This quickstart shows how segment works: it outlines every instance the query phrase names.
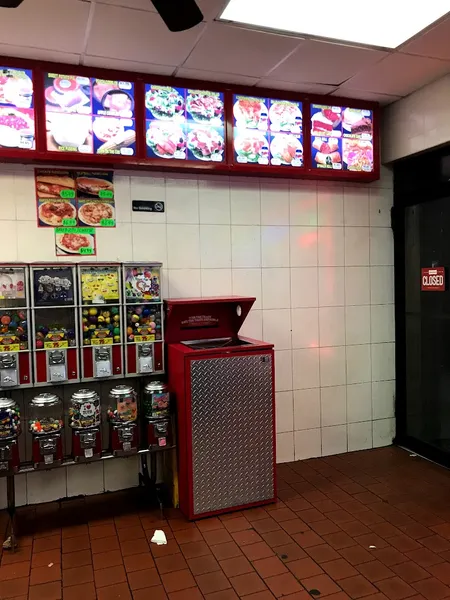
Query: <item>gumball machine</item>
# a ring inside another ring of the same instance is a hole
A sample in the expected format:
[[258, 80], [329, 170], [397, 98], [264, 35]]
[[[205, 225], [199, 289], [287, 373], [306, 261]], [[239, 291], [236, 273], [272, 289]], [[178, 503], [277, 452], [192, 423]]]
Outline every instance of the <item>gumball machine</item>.
[[76, 328], [76, 304], [77, 298], [75, 286], [75, 268], [71, 265], [31, 265], [32, 314], [33, 320], [33, 339], [35, 354], [35, 385], [44, 385], [50, 383], [74, 382], [79, 380], [78, 355], [78, 338]]
[[72, 453], [75, 461], [80, 462], [100, 457], [102, 451], [100, 425], [101, 423], [101, 412], [100, 397], [95, 391], [87, 389], [80, 389], [71, 396], [69, 411], [69, 425], [72, 429]]
[[32, 385], [31, 362], [31, 355], [29, 339], [29, 326], [30, 316], [28, 286], [28, 273], [25, 265], [0, 265], [0, 389], [13, 388], [19, 385], [23, 387]]
[[164, 372], [163, 345], [163, 330], [161, 284], [161, 263], [124, 263], [123, 268], [123, 278], [125, 305], [124, 304], [126, 335], [126, 376], [136, 376]]
[[142, 407], [146, 424], [147, 436], [147, 442], [149, 447], [165, 447], [171, 445], [171, 428], [170, 405], [170, 396], [168, 386], [164, 382], [158, 381], [154, 381], [147, 384], [144, 389], [143, 396]]
[[15, 401], [10, 398], [2, 398], [0, 400], [0, 476], [13, 474], [18, 471], [20, 463], [19, 454], [18, 437], [21, 432], [20, 411], [18, 406]]
[[81, 326], [80, 340], [82, 338], [82, 356], [81, 373], [83, 381], [105, 378], [123, 377], [123, 364], [122, 341], [120, 272], [119, 265], [103, 264], [78, 265], [78, 278], [80, 294], [79, 322]]
[[109, 392], [109, 401], [107, 414], [110, 425], [111, 450], [115, 456], [121, 456], [136, 453], [138, 449], [139, 439], [137, 423], [138, 413], [137, 395], [135, 391], [131, 386], [125, 385], [117, 385]]
[[63, 402], [56, 394], [50, 393], [41, 393], [34, 397], [29, 404], [29, 430], [32, 435], [33, 440], [32, 445], [32, 452], [34, 467], [36, 469], [57, 466], [61, 464], [63, 457], [62, 432], [64, 425]]

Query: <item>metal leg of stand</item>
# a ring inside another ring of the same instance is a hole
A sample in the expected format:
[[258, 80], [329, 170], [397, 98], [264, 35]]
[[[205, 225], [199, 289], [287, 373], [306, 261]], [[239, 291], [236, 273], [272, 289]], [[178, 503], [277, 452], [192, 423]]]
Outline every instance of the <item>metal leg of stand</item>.
[[150, 483], [153, 490], [160, 509], [160, 517], [162, 521], [164, 519], [163, 508], [163, 502], [161, 496], [161, 492], [160, 487], [157, 483], [158, 471], [158, 462], [156, 453], [150, 453]]
[[9, 475], [6, 477], [7, 483], [7, 510], [9, 518], [8, 528], [9, 530], [9, 535], [3, 545], [3, 549], [11, 550], [11, 552], [15, 552], [17, 545], [15, 533], [15, 514], [16, 510], [15, 501], [15, 480], [14, 475]]

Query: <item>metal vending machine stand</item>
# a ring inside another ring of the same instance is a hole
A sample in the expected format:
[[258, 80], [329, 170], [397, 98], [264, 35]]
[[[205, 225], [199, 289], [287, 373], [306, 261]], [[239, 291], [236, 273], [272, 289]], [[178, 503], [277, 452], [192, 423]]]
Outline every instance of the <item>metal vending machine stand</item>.
[[121, 323], [122, 317], [120, 274], [119, 265], [111, 264], [96, 264], [78, 265], [78, 276], [80, 304], [78, 321], [81, 327], [80, 337], [82, 344], [81, 379], [85, 381], [117, 377], [123, 377], [123, 336]]
[[11, 398], [0, 397], [0, 476], [8, 476], [18, 472], [20, 464], [18, 438], [21, 432], [20, 410], [18, 404]]
[[79, 381], [78, 354], [78, 339], [76, 327], [76, 315], [77, 297], [75, 271], [75, 267], [71, 265], [40, 264], [30, 266], [31, 276], [33, 339], [35, 352], [34, 357], [35, 385], [54, 384]]
[[31, 366], [31, 350], [29, 326], [30, 320], [28, 271], [25, 265], [12, 265], [2, 264], [0, 268], [0, 389], [5, 390], [19, 386], [23, 387], [32, 385]]
[[273, 344], [241, 337], [238, 333], [256, 298], [232, 296], [197, 299], [177, 299], [165, 301], [165, 335], [168, 351], [168, 363], [169, 387], [175, 394], [177, 417], [180, 509], [187, 518], [194, 519], [274, 502], [276, 497], [275, 472], [275, 434], [274, 361]]
[[161, 263], [124, 263], [123, 268], [124, 319], [126, 330], [126, 376], [139, 376], [164, 372], [163, 340], [164, 340], [162, 313], [161, 280]]

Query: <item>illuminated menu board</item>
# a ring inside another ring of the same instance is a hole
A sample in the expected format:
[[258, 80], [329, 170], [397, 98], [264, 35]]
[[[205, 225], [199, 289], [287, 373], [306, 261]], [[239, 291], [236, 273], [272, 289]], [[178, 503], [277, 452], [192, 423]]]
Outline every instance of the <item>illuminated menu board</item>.
[[311, 109], [311, 134], [312, 156], [312, 167], [317, 168], [361, 172], [373, 172], [374, 168], [373, 145], [373, 112], [370, 110], [312, 104]]
[[233, 118], [234, 122], [233, 133], [234, 161], [243, 164], [250, 163], [263, 165], [299, 167], [303, 167], [303, 156], [302, 103], [298, 102], [245, 96], [241, 95], [233, 95]]
[[52, 73], [46, 73], [45, 78], [45, 92], [47, 147], [48, 151], [71, 152], [90, 154], [133, 156], [136, 152], [136, 138], [134, 104], [134, 84], [130, 82], [108, 80]]
[[0, 66], [0, 148], [34, 150], [35, 146], [35, 125], [32, 70], [14, 69], [8, 67]]
[[158, 158], [200, 161], [225, 162], [224, 102], [224, 94], [218, 92], [145, 84], [146, 131], [146, 137], [147, 157], [152, 158]]

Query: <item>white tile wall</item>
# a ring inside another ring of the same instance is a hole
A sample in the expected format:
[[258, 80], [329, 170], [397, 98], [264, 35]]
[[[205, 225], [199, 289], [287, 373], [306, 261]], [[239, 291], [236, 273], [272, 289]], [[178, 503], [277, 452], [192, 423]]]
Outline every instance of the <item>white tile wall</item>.
[[[393, 248], [389, 217], [392, 200], [392, 178], [385, 168], [380, 181], [370, 185], [333, 185], [302, 181], [282, 181], [210, 176], [187, 176], [118, 172], [116, 176], [117, 229], [98, 232], [99, 259], [161, 260], [164, 264], [166, 294], [174, 297], [228, 294], [254, 295], [257, 299], [241, 333], [275, 343], [278, 462], [391, 444], [394, 428]], [[0, 167], [0, 227], [5, 236], [2, 260], [54, 260], [53, 231], [36, 227], [33, 170], [26, 167]], [[103, 468], [91, 465], [22, 477], [21, 494], [24, 501], [37, 502], [73, 494], [118, 489], [137, 484], [137, 464], [131, 460], [106, 461]], [[133, 213], [130, 209], [132, 199], [165, 200], [167, 209], [165, 214]]]

